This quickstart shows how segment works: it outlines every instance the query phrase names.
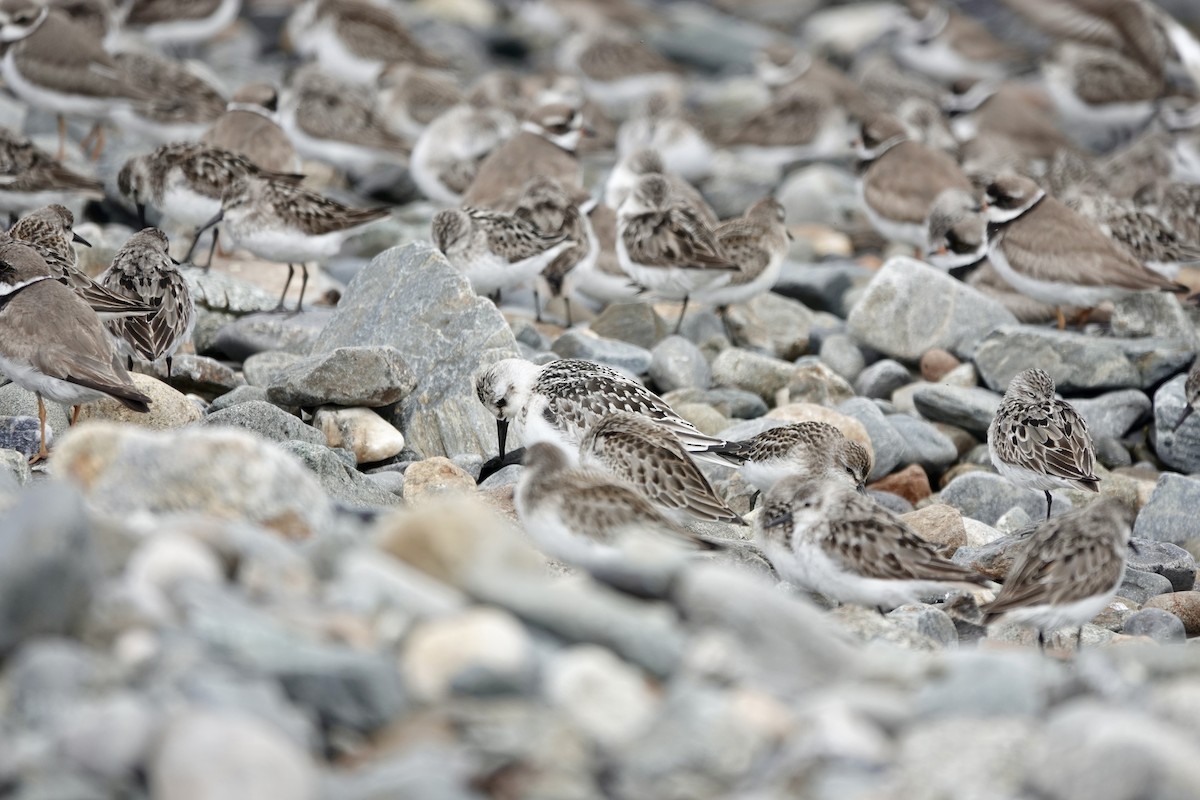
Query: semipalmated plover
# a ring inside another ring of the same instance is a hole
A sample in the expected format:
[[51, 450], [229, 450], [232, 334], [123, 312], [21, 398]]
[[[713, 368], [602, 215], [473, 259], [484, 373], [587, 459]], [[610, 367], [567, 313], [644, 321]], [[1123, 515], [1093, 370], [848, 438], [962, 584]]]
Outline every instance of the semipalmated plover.
[[300, 159], [291, 140], [278, 123], [278, 92], [271, 83], [257, 82], [244, 85], [235, 93], [223, 112], [200, 138], [200, 143], [241, 155], [260, 169], [268, 172], [297, 173], [301, 167]]

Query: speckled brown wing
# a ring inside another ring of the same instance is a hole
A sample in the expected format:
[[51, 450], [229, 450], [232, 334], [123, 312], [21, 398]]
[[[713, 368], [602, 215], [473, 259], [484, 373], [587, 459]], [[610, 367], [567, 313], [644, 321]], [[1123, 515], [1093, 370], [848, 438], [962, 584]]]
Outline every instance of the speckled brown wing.
[[1081, 51], [1074, 64], [1074, 89], [1079, 98], [1090, 104], [1102, 104], [1116, 102], [1152, 101], [1161, 96], [1166, 85], [1161, 72], [1147, 70], [1145, 65], [1107, 50]]
[[721, 223], [714, 233], [726, 259], [737, 267], [738, 271], [725, 286], [732, 286], [747, 283], [762, 273], [770, 263], [771, 255], [764, 244], [770, 233], [763, 225], [755, 221], [741, 218]]
[[778, 147], [801, 146], [811, 143], [820, 131], [825, 115], [831, 111], [831, 100], [824, 92], [796, 91], [787, 92], [740, 124], [723, 142], [728, 145], [751, 145], [763, 147]]
[[1093, 444], [1085, 422], [1071, 406], [1059, 400], [1053, 399], [1045, 403], [1032, 405], [1025, 402], [1003, 403], [996, 416], [994, 444], [1002, 460], [1038, 472], [1080, 483], [1081, 488], [1093, 488], [1099, 479], [1094, 475], [1095, 457]]
[[151, 99], [136, 104], [137, 111], [148, 118], [161, 123], [202, 123], [216, 121], [225, 112], [226, 100], [216, 88], [183, 66], [164, 58], [133, 52], [113, 54], [114, 60], [130, 82], [148, 94]]
[[189, 287], [182, 275], [173, 269], [153, 272], [111, 270], [104, 276], [106, 288], [121, 292], [131, 299], [153, 305], [156, 310], [152, 314], [113, 320], [107, 323], [112, 333], [128, 342], [140, 356], [149, 361], [155, 361], [169, 354], [193, 327], [195, 312]]
[[291, 183], [272, 181], [271, 196], [272, 203], [280, 217], [294, 221], [299, 230], [312, 236], [351, 229], [388, 216], [390, 212], [385, 208], [355, 208], [345, 206], [335, 201]]
[[97, 194], [103, 192], [103, 184], [74, 172], [61, 164], [27, 140], [0, 128], [0, 191], [18, 192], [48, 190], [66, 190]]
[[307, 81], [301, 89], [295, 123], [306, 133], [314, 138], [335, 140], [405, 154], [410, 151], [407, 141], [389, 132], [376, 112], [373, 99], [357, 87], [327, 78]]
[[12, 46], [11, 55], [18, 70], [25, 79], [41, 88], [61, 93], [99, 98], [149, 100], [152, 96], [130, 84], [115, 62], [86, 29], [74, 24], [61, 11], [52, 11], [32, 35]]
[[1127, 0], [1004, 0], [1005, 4], [1046, 32], [1058, 38], [1079, 41], [1114, 50], [1123, 50], [1148, 67], [1161, 70], [1165, 64], [1166, 44], [1151, 15], [1138, 3]]
[[396, 16], [385, 8], [363, 0], [325, 0], [318, 11], [318, 17], [328, 12], [334, 16], [336, 31], [340, 39], [350, 50], [361, 58], [389, 62], [408, 62], [429, 67], [446, 67], [446, 61], [430, 53], [421, 46]]
[[123, 20], [123, 25], [136, 28], [161, 23], [204, 19], [215, 13], [221, 4], [221, 0], [133, 0], [126, 6], [128, 10]]
[[870, 166], [864, 176], [864, 191], [866, 202], [886, 219], [923, 225], [930, 208], [941, 193], [947, 189], [958, 189], [973, 193], [973, 186], [954, 159], [942, 152], [911, 141], [903, 141], [887, 151]]
[[742, 522], [741, 518], [719, 497], [675, 435], [661, 425], [640, 414], [624, 412], [616, 412], [604, 416], [589, 429], [580, 444], [580, 453], [585, 463], [593, 461], [635, 488], [654, 504], [667, 509], [681, 511], [697, 519]]
[[[258, 171], [248, 159], [238, 154], [223, 149], [189, 144], [169, 144], [155, 151], [153, 158], [167, 164], [178, 165], [191, 189], [209, 198], [220, 199], [224, 190], [236, 179]], [[156, 173], [164, 177], [168, 170], [161, 170]]]
[[603, 37], [584, 49], [578, 60], [578, 67], [586, 77], [598, 81], [612, 81], [633, 76], [660, 73], [677, 73], [681, 71], [678, 66], [640, 42], [623, 40], [610, 37]]
[[868, 499], [848, 490], [839, 500], [842, 507], [836, 517], [828, 521], [825, 535], [817, 539], [822, 551], [849, 571], [870, 578], [893, 580], [963, 581], [982, 584], [988, 579], [938, 555], [932, 545], [920, 538], [904, 524]]
[[564, 241], [565, 235], [546, 236], [525, 220], [509, 215], [476, 208], [468, 208], [467, 212], [471, 217], [474, 225], [482, 227], [486, 233], [489, 249], [509, 262], [514, 263], [540, 254]]
[[631, 218], [627, 222], [625, 236], [626, 249], [634, 262], [654, 266], [681, 266], [693, 269], [733, 270], [737, 267], [725, 258], [713, 232], [694, 211], [686, 208], [674, 207], [665, 212], [655, 212]]
[[623, 534], [633, 530], [664, 536], [687, 548], [700, 549], [711, 547], [668, 518], [645, 498], [629, 487], [614, 481], [609, 475], [596, 470], [576, 469], [562, 472], [554, 477], [558, 490], [553, 493], [558, 512], [568, 527], [577, 533], [594, 538], [597, 542], [610, 544]]

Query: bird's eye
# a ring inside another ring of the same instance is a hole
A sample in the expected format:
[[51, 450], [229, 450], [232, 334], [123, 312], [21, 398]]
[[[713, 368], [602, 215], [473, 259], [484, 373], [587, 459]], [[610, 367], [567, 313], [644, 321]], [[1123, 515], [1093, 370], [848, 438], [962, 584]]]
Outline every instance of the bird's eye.
[[506, 406], [507, 402], [506, 398], [501, 397], [495, 401], [495, 405], [497, 409], [502, 409]]

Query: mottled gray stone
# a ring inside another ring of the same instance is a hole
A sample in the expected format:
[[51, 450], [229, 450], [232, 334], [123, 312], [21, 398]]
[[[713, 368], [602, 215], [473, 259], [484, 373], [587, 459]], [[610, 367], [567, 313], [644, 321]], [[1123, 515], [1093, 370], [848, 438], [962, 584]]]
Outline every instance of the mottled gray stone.
[[1003, 391], [1014, 376], [1034, 364], [1045, 370], [1055, 380], [1058, 391], [1066, 395], [1079, 391], [1094, 391], [1107, 389], [1148, 388], [1186, 367], [1195, 355], [1190, 347], [1175, 341], [1154, 338], [1136, 339], [1101, 337], [1029, 326], [1008, 325], [998, 329], [979, 344], [974, 360], [983, 381], [992, 389]]
[[1127, 557], [1127, 566], [1137, 569], [1160, 574], [1170, 579], [1174, 591], [1189, 591], [1194, 588], [1196, 576], [1196, 562], [1192, 554], [1183, 548], [1167, 542], [1139, 538], [1131, 540], [1131, 545]]
[[490, 457], [496, 451], [495, 420], [475, 397], [473, 375], [479, 368], [519, 354], [510, 328], [492, 302], [475, 294], [464, 277], [428, 244], [420, 243], [382, 252], [354, 277], [312, 352], [321, 353], [345, 346], [390, 345], [398, 349], [418, 380], [416, 389], [406, 397], [392, 421], [403, 432], [410, 447], [426, 456], [447, 456], [470, 452]]
[[788, 220], [802, 220], [837, 227], [843, 226], [859, 213], [860, 201], [857, 193], [855, 176], [845, 168], [831, 164], [818, 163], [799, 168], [789, 174], [776, 193], [777, 198], [784, 207]]
[[894, 414], [885, 419], [904, 440], [904, 449], [900, 464], [917, 463], [928, 470], [938, 472], [956, 461], [958, 453], [953, 442], [929, 423], [904, 414]]
[[1154, 394], [1154, 422], [1151, 432], [1151, 441], [1158, 456], [1168, 467], [1188, 473], [1200, 473], [1200, 414], [1192, 414], [1180, 425], [1180, 420], [1187, 406], [1184, 391], [1186, 375], [1180, 374], [1163, 384]]
[[713, 388], [705, 390], [693, 389], [678, 389], [663, 396], [664, 400], [674, 407], [676, 404], [701, 403], [712, 406], [725, 416], [737, 419], [756, 419], [766, 414], [769, 410], [766, 402], [756, 394], [744, 390], [732, 388]]
[[565, 332], [554, 341], [551, 350], [561, 357], [583, 359], [600, 363], [636, 375], [644, 374], [649, 368], [652, 361], [652, 353], [644, 348], [615, 339], [602, 338], [573, 329]]
[[248, 385], [266, 388], [270, 386], [284, 370], [303, 359], [303, 356], [288, 352], [271, 350], [257, 353], [248, 357], [243, 364], [242, 371]]
[[326, 437], [321, 431], [305, 423], [297, 417], [268, 402], [251, 400], [247, 402], [237, 404], [207, 415], [202, 423], [211, 426], [237, 427], [252, 431], [265, 438], [277, 442], [285, 442], [291, 440], [298, 440], [318, 445], [326, 445]]
[[1157, 573], [1140, 570], [1127, 567], [1117, 594], [1143, 605], [1149, 598], [1172, 591], [1172, 585], [1170, 580], [1164, 576]]
[[1135, 537], [1167, 542], [1180, 545], [1200, 537], [1200, 516], [1196, 513], [1200, 506], [1200, 480], [1171, 473], [1161, 475], [1147, 504], [1140, 510], [1134, 525], [1133, 533]]
[[[0, 416], [0, 447], [6, 452], [14, 452], [19, 454], [21, 458], [26, 460], [38, 453], [40, 448], [41, 433], [39, 420], [34, 416], [22, 415], [20, 416]], [[55, 430], [47, 423], [46, 436], [48, 445], [53, 442]]]
[[795, 299], [814, 310], [829, 312], [843, 319], [849, 314], [849, 303], [852, 297], [851, 289], [867, 283], [875, 273], [854, 261], [849, 260], [812, 264], [786, 260], [774, 292]]
[[1134, 425], [1150, 412], [1152, 403], [1143, 391], [1136, 389], [1128, 389], [1104, 394], [1094, 398], [1071, 399], [1071, 404], [1079, 413], [1087, 424], [1089, 432], [1094, 438], [1110, 438], [1119, 439], [1127, 434]]
[[663, 340], [653, 348], [649, 371], [650, 377], [661, 394], [680, 388], [690, 388], [707, 389], [711, 383], [711, 369], [703, 354], [697, 346], [683, 336], [672, 336]]
[[889, 422], [875, 403], [864, 398], [854, 398], [837, 405], [837, 411], [853, 417], [863, 424], [869, 436], [874, 454], [874, 466], [868, 480], [877, 480], [889, 474], [900, 464], [906, 449], [905, 440]]
[[1121, 631], [1124, 635], [1137, 636], [1145, 636], [1161, 643], [1184, 643], [1187, 638], [1182, 620], [1178, 617], [1165, 610], [1157, 608], [1140, 609], [1126, 619]]
[[889, 399], [896, 390], [913, 382], [913, 377], [906, 367], [892, 359], [882, 359], [862, 369], [855, 381], [855, 389], [860, 396], [876, 399]]
[[787, 387], [787, 403], [804, 402], [827, 406], [832, 406], [855, 397], [853, 388], [845, 379], [816, 357], [806, 356], [795, 363], [795, 371]]
[[358, 508], [400, 505], [404, 501], [386, 488], [380, 486], [355, 469], [353, 453], [347, 459], [324, 445], [296, 440], [280, 443], [283, 449], [299, 459], [315, 476], [328, 495], [348, 506]]
[[[964, 515], [993, 526], [1001, 516], [1014, 506], [1019, 506], [1035, 521], [1044, 520], [1046, 515], [1046, 502], [1043, 492], [1016, 487], [998, 474], [987, 472], [975, 471], [957, 477], [941, 491], [941, 501], [958, 508]], [[1062, 490], [1054, 490], [1053, 495], [1052, 515], [1057, 516], [1071, 510], [1072, 504]]]
[[169, 377], [167, 373], [165, 360], [144, 365], [140, 368], [146, 373], [167, 383], [182, 393], [192, 393], [211, 397], [225, 393], [246, 383], [245, 378], [226, 364], [206, 356], [200, 356], [189, 353], [180, 353], [173, 357]]
[[278, 371], [268, 385], [268, 399], [277, 405], [309, 407], [328, 404], [351, 407], [360, 406], [376, 408], [400, 402], [415, 386], [418, 381], [398, 350], [390, 346], [339, 347], [331, 351], [305, 357]]
[[278, 350], [300, 355], [308, 354], [324, 326], [333, 314], [332, 310], [310, 310], [298, 315], [272, 314], [253, 314], [237, 318], [221, 325], [214, 335], [211, 348], [236, 361], [243, 361], [257, 353], [272, 350]]
[[210, 414], [233, 406], [242, 403], [253, 401], [267, 402], [267, 391], [265, 387], [257, 386], [243, 385], [214, 399], [207, 410]]
[[1001, 395], [983, 388], [968, 388], [935, 384], [921, 386], [914, 391], [912, 397], [914, 405], [921, 415], [931, 420], [957, 426], [978, 435], [986, 435], [1001, 400]]
[[848, 321], [851, 333], [866, 345], [899, 360], [914, 362], [930, 348], [943, 348], [960, 357], [971, 357], [982, 338], [999, 326], [1016, 323], [1015, 318], [1001, 304], [941, 271], [911, 258], [898, 257], [889, 260], [870, 282], [849, 315]]
[[822, 361], [842, 377], [849, 381], [854, 381], [865, 368], [865, 359], [861, 351], [850, 336], [843, 334], [834, 334], [822, 339], [819, 354]]
[[1192, 347], [1195, 343], [1195, 329], [1176, 295], [1165, 292], [1130, 292], [1122, 295], [1115, 300], [1111, 323], [1113, 335], [1124, 337], [1156, 337], [1175, 340]]
[[915, 700], [922, 716], [1006, 717], [1016, 715], [1035, 716], [1047, 702], [1045, 686], [1050, 671], [1036, 653], [1005, 657], [992, 653], [962, 650], [945, 660], [942, 672], [918, 691]]
[[653, 305], [648, 302], [630, 301], [609, 304], [590, 325], [591, 331], [599, 336], [620, 340], [647, 349], [651, 349], [671, 332], [667, 322], [655, 312]]
[[887, 615], [890, 620], [916, 631], [947, 648], [958, 643], [958, 633], [953, 620], [945, 611], [922, 603], [913, 603], [898, 607]]
[[817, 315], [798, 301], [772, 292], [765, 292], [744, 303], [731, 306], [726, 315], [729, 326], [733, 331], [734, 344], [740, 347], [763, 352], [785, 360], [794, 360], [809, 351], [810, 333], [817, 321]]

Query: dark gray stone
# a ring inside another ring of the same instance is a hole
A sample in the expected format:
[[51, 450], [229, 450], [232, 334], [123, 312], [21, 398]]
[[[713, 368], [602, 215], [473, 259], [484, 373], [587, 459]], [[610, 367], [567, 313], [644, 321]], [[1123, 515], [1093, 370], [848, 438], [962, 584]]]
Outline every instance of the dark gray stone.
[[856, 391], [860, 396], [876, 399], [890, 399], [896, 390], [912, 382], [913, 378], [907, 368], [893, 359], [882, 359], [864, 368], [857, 377], [854, 383]]
[[210, 414], [239, 404], [254, 401], [267, 402], [267, 390], [263, 387], [257, 386], [243, 385], [214, 399], [207, 409]]
[[605, 339], [590, 335], [578, 330], [568, 330], [556, 339], [551, 348], [553, 352], [564, 358], [577, 358], [597, 362], [636, 375], [644, 373], [649, 369], [652, 359], [651, 352], [644, 348], [615, 339]]
[[[36, 426], [38, 411], [37, 396], [14, 383], [0, 386], [0, 420], [17, 417], [32, 417]], [[44, 403], [46, 413], [48, 441], [52, 442], [55, 435], [65, 432], [68, 428], [68, 419], [66, 410], [60, 404], [48, 401]], [[13, 449], [21, 449], [14, 444], [25, 439], [28, 434], [18, 434], [13, 443], [4, 446]], [[28, 422], [17, 422], [17, 428], [22, 431], [27, 430]], [[30, 454], [37, 452], [36, 441]]]
[[4, 655], [30, 636], [75, 633], [92, 599], [98, 577], [98, 564], [92, 542], [92, 529], [82, 497], [66, 483], [50, 482], [32, 486], [21, 493], [18, 504], [0, 518], [0, 655]]
[[493, 303], [474, 294], [464, 276], [428, 244], [418, 243], [382, 252], [355, 276], [346, 290], [332, 319], [314, 346], [314, 354], [348, 346], [390, 345], [398, 349], [418, 380], [416, 389], [406, 397], [391, 422], [403, 432], [410, 447], [426, 456], [448, 456], [471, 452], [487, 457], [496, 454], [495, 420], [474, 396], [474, 372], [501, 359], [519, 355], [511, 329]]
[[842, 377], [849, 381], [854, 381], [863, 370], [865, 366], [865, 359], [861, 351], [850, 336], [843, 334], [834, 334], [824, 338], [821, 343], [819, 354], [821, 360]]
[[844, 402], [837, 406], [838, 411], [853, 417], [863, 424], [869, 436], [874, 454], [874, 466], [868, 480], [877, 480], [891, 473], [901, 462], [907, 446], [905, 440], [888, 421], [875, 403], [864, 398], [854, 398]]
[[[828, 263], [802, 263], [794, 261], [785, 261], [781, 275], [774, 288], [775, 292], [799, 301], [811, 309], [829, 312], [845, 319], [850, 310], [847, 306], [847, 294], [851, 288], [869, 281], [874, 272], [858, 263], [850, 260]], [[811, 219], [811, 217], [800, 217], [789, 212], [789, 219]]]
[[1145, 636], [1161, 643], [1184, 643], [1187, 638], [1182, 620], [1174, 614], [1159, 608], [1147, 608], [1136, 612], [1126, 619], [1121, 631], [1124, 635], [1137, 636]]
[[1195, 585], [1196, 571], [1196, 562], [1192, 554], [1183, 548], [1170, 543], [1146, 539], [1132, 539], [1127, 557], [1127, 566], [1139, 570], [1161, 574], [1170, 580], [1174, 591], [1191, 591]]
[[1181, 545], [1191, 540], [1200, 538], [1200, 517], [1197, 512], [1200, 508], [1200, 480], [1171, 473], [1161, 475], [1148, 503], [1140, 511], [1134, 524], [1133, 535], [1138, 538], [1150, 539]]
[[345, 347], [303, 358], [276, 373], [268, 386], [268, 400], [280, 406], [312, 407], [317, 405], [362, 406], [377, 408], [399, 402], [416, 387], [417, 379], [398, 350], [390, 346], [368, 346], [364, 347]]
[[1187, 406], [1184, 391], [1186, 375], [1180, 374], [1163, 384], [1154, 394], [1154, 423], [1152, 428], [1151, 441], [1158, 456], [1165, 464], [1174, 469], [1189, 473], [1200, 473], [1200, 414], [1192, 414], [1180, 425], [1181, 418]]
[[649, 374], [660, 394], [683, 388], [707, 389], [711, 383], [711, 369], [703, 354], [697, 346], [683, 336], [670, 336], [658, 343], [651, 352], [652, 358], [649, 368]]
[[1009, 325], [998, 329], [980, 344], [974, 360], [981, 377], [988, 386], [1002, 392], [1014, 376], [1033, 365], [1043, 368], [1055, 381], [1058, 392], [1066, 395], [1079, 391], [1151, 387], [1187, 366], [1195, 354], [1188, 346], [1175, 341], [1154, 338], [1128, 339], [1094, 336], [1030, 326]]
[[949, 350], [961, 358], [971, 358], [980, 341], [997, 327], [1016, 323], [1015, 317], [998, 302], [937, 269], [911, 258], [891, 258], [869, 283], [848, 317], [850, 331], [860, 342], [901, 361], [915, 362], [927, 350], [938, 348]]
[[[964, 515], [993, 526], [1002, 515], [1014, 506], [1019, 506], [1035, 521], [1044, 520], [1046, 515], [1046, 502], [1043, 492], [1016, 487], [998, 474], [988, 472], [976, 471], [957, 476], [940, 492], [941, 501], [959, 509]], [[1072, 504], [1061, 490], [1054, 490], [1053, 495], [1052, 515], [1058, 516], [1071, 510]]]
[[904, 449], [900, 464], [916, 463], [930, 471], [939, 472], [956, 461], [958, 453], [954, 443], [931, 424], [905, 414], [894, 414], [885, 419], [904, 440]]
[[1172, 585], [1170, 580], [1166, 577], [1157, 573], [1144, 571], [1127, 567], [1122, 582], [1117, 591], [1118, 595], [1129, 599], [1142, 605], [1151, 597], [1172, 592]]
[[1133, 460], [1131, 454], [1121, 440], [1107, 437], [1092, 437], [1097, 461], [1109, 470], [1133, 465]]
[[260, 352], [248, 357], [243, 364], [242, 369], [246, 381], [249, 385], [268, 388], [285, 369], [302, 360], [304, 356], [284, 351], [277, 351], [273, 350]]
[[957, 426], [975, 434], [985, 436], [1001, 400], [1001, 395], [983, 388], [971, 388], [941, 385], [930, 385], [918, 388], [913, 393], [912, 399], [917, 410], [928, 419]]
[[704, 403], [712, 406], [725, 416], [736, 419], [756, 419], [766, 414], [769, 409], [763, 399], [754, 393], [734, 388], [713, 388], [704, 390], [698, 389], [680, 389], [663, 395], [663, 399], [671, 405], [690, 403]]
[[1137, 422], [1150, 413], [1152, 403], [1145, 393], [1136, 388], [1107, 393], [1094, 398], [1074, 399], [1070, 401], [1072, 405], [1084, 419], [1093, 438], [1110, 438], [1119, 439], [1126, 435]]
[[229, 426], [243, 428], [254, 432], [272, 441], [281, 442], [296, 440], [322, 446], [326, 444], [326, 436], [321, 431], [305, 423], [294, 415], [268, 402], [253, 400], [237, 404], [207, 415], [202, 424], [213, 426]]
[[895, 494], [888, 492], [871, 489], [868, 492], [870, 497], [883, 507], [896, 514], [901, 514], [908, 513], [914, 510], [913, 505], [906, 499]]
[[281, 442], [282, 448], [296, 457], [312, 472], [330, 497], [350, 507], [367, 508], [400, 505], [404, 501], [389, 490], [380, 486], [355, 469], [353, 453], [348, 459], [326, 446], [297, 440]]
[[246, 383], [245, 379], [231, 367], [213, 358], [186, 353], [173, 356], [169, 377], [166, 368], [165, 360], [141, 366], [145, 372], [169, 384], [180, 392], [198, 394], [210, 397], [226, 393]]
[[958, 643], [958, 634], [954, 621], [945, 611], [922, 603], [914, 603], [898, 607], [888, 614], [888, 618], [900, 624], [926, 636], [944, 647], [948, 647]]
[[[40, 425], [37, 417], [21, 415], [0, 417], [0, 448], [20, 453], [26, 460], [39, 452], [40, 444]], [[52, 440], [53, 432], [48, 423], [47, 428], [47, 437], [48, 443]]]
[[224, 324], [217, 330], [211, 345], [212, 349], [235, 361], [243, 361], [257, 353], [272, 350], [278, 350], [306, 356], [332, 315], [332, 310], [321, 309], [308, 311], [297, 315], [275, 314], [255, 314], [241, 317]]

